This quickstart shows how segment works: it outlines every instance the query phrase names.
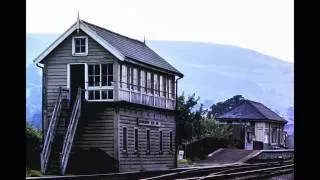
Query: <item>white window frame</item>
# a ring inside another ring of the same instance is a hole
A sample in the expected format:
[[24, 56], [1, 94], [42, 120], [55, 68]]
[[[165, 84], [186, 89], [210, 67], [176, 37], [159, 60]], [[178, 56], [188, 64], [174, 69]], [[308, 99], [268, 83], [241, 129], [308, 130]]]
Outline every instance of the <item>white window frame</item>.
[[[131, 89], [135, 92], [139, 92], [139, 72], [138, 68], [132, 68], [132, 83], [133, 89]], [[136, 76], [136, 84], [135, 81], [135, 74]], [[134, 73], [135, 71], [136, 69], [136, 74]]]
[[[86, 36], [76, 36], [72, 37], [72, 55], [75, 56], [87, 56], [88, 54], [88, 37]], [[76, 53], [75, 50], [75, 39], [79, 39], [80, 38], [84, 38], [86, 43], [85, 50], [85, 52], [83, 53]]]
[[[94, 63], [90, 64], [85, 64], [85, 97], [86, 101], [91, 102], [101, 102], [114, 101], [115, 91], [114, 84], [111, 86], [102, 86], [101, 82], [102, 80], [102, 65], [105, 64], [112, 65], [113, 67], [113, 63]], [[91, 86], [87, 85], [89, 84], [88, 66], [91, 65], [100, 65], [100, 83], [99, 81], [100, 86]], [[100, 99], [90, 100], [89, 97], [89, 92], [87, 91], [91, 91], [98, 90], [100, 91]], [[113, 90], [113, 98], [111, 99], [102, 99], [102, 91], [104, 90]], [[114, 79], [114, 71], [112, 74], [112, 75]]]

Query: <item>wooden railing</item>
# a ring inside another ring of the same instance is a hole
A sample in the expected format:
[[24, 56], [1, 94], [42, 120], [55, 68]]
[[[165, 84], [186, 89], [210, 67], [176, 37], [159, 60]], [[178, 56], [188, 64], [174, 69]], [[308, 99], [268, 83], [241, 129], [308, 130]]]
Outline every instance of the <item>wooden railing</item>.
[[169, 98], [163, 96], [155, 95], [151, 93], [144, 93], [137, 91], [136, 91], [129, 89], [119, 88], [119, 100], [122, 100], [135, 103], [140, 104], [157, 107], [167, 109], [175, 109], [175, 99]]
[[69, 157], [75, 134], [79, 118], [80, 118], [81, 114], [81, 103], [82, 99], [81, 94], [81, 88], [79, 88], [78, 91], [77, 95], [73, 108], [70, 118], [69, 124], [68, 126], [64, 140], [62, 151], [60, 155], [60, 166], [61, 174], [64, 175], [65, 173]]
[[46, 135], [43, 147], [41, 154], [41, 170], [44, 175], [46, 172], [49, 159], [51, 151], [52, 142], [53, 142], [56, 131], [57, 126], [59, 117], [60, 117], [62, 106], [62, 88], [59, 88], [59, 92], [53, 112], [51, 118], [48, 129]]

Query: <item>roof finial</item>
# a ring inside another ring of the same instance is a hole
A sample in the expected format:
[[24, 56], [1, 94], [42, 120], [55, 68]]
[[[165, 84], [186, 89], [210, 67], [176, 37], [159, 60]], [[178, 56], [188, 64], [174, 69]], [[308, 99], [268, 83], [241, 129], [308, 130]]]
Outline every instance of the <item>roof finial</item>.
[[145, 34], [144, 36], [144, 40], [143, 41], [145, 45]]
[[79, 32], [80, 24], [79, 12], [79, 8], [78, 10], [77, 19], [77, 32]]

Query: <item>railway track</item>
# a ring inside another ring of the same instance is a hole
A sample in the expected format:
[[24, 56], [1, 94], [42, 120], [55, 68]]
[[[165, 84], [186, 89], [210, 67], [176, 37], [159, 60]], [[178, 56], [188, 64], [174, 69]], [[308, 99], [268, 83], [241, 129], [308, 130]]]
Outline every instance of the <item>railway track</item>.
[[50, 179], [54, 180], [63, 179], [69, 180], [67, 179], [84, 180], [82, 179], [91, 180], [103, 180], [107, 179], [118, 180], [133, 180], [137, 179], [146, 180], [169, 180], [175, 179], [196, 180], [219, 179], [258, 179], [271, 177], [283, 174], [288, 174], [293, 172], [294, 166], [292, 159], [291, 161], [275, 162], [264, 163], [246, 164], [233, 164], [222, 166], [211, 166], [195, 167], [174, 169], [162, 171], [137, 172], [125, 173], [102, 174], [88, 175], [57, 176], [45, 177], [31, 177], [26, 179], [41, 180], [46, 180]]

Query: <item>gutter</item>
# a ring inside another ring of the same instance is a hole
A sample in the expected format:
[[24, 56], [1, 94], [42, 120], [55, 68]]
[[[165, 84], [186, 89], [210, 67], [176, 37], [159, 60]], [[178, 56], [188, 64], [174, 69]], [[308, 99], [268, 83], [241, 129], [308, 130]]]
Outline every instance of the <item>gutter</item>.
[[[44, 88], [42, 87], [42, 109], [41, 108], [42, 113], [41, 111], [42, 115], [42, 140], [44, 143], [44, 112], [43, 114], [44, 106], [44, 99], [43, 101]], [[43, 80], [44, 82], [44, 75], [43, 77], [44, 69], [42, 68], [45, 68], [41, 66], [37, 63], [36, 62], [36, 66], [42, 69], [42, 86], [43, 86], [44, 85]]]
[[[177, 114], [178, 98], [178, 80], [179, 80], [183, 78], [183, 74], [181, 77], [180, 75], [178, 79], [177, 78], [175, 82], [176, 86], [176, 93], [175, 91], [176, 95], [175, 110], [175, 122], [177, 118]], [[175, 149], [175, 165], [174, 165], [176, 169], [178, 167], [177, 156], [178, 158], [177, 154], [178, 155], [177, 138], [177, 127], [175, 124], [175, 146], [176, 144]]]

